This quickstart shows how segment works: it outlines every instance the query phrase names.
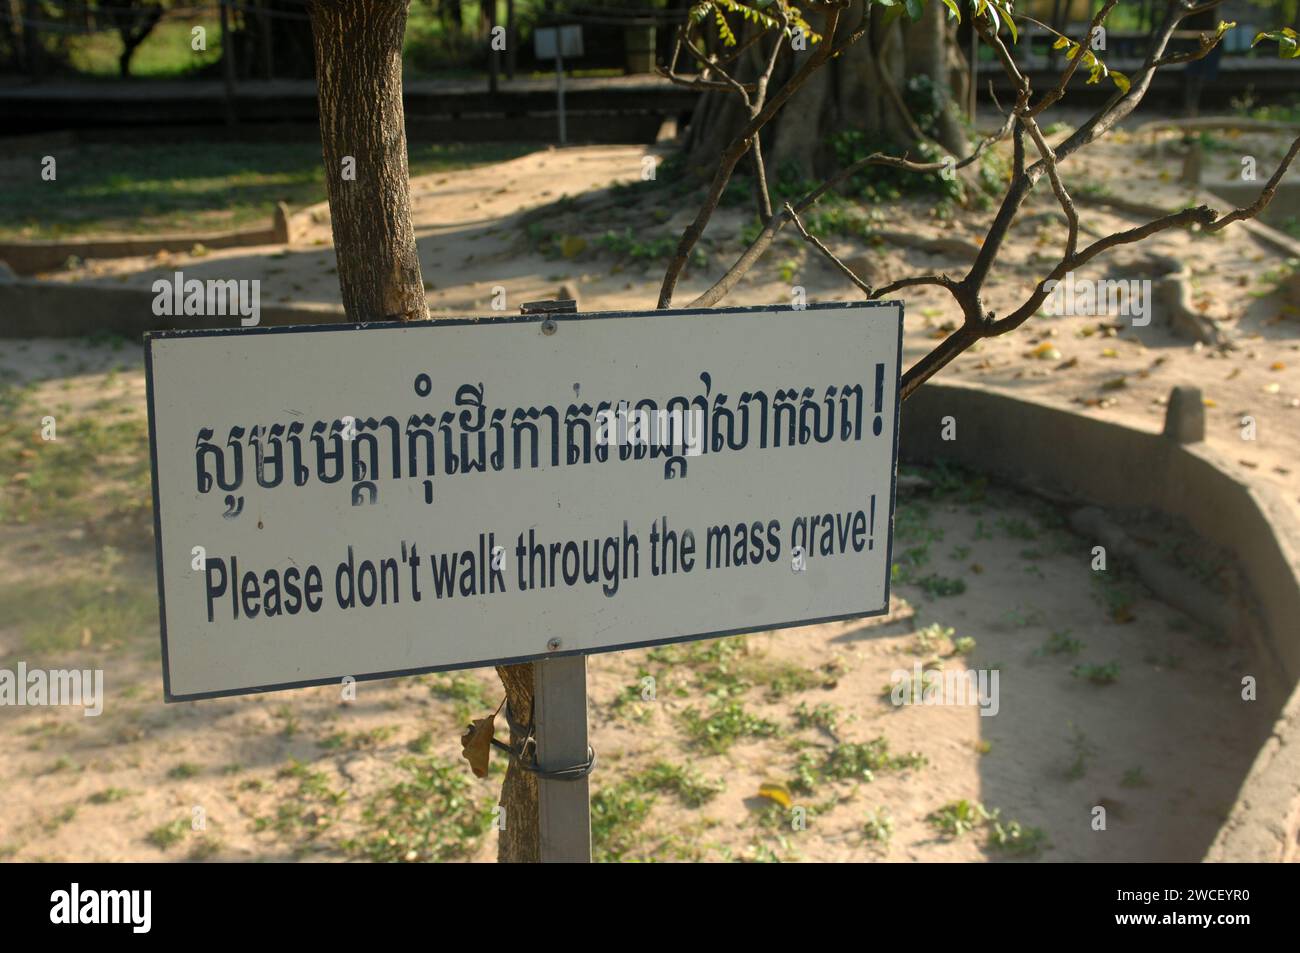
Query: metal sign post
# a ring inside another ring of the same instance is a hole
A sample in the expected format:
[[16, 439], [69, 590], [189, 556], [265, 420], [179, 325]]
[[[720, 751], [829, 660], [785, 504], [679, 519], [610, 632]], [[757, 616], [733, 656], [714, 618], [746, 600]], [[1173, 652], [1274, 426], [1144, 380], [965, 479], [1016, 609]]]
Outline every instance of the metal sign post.
[[[540, 844], [539, 857], [543, 863], [591, 863], [590, 800], [588, 773], [595, 757], [588, 744], [586, 655], [540, 660], [534, 667], [534, 734], [538, 769], [538, 799]], [[523, 303], [521, 315], [576, 313], [576, 300], [560, 299]], [[554, 776], [584, 764], [589, 767], [567, 778]], [[554, 334], [555, 324], [552, 319], [542, 327], [543, 334]], [[561, 639], [553, 639], [547, 646], [557, 651], [563, 647]], [[561, 143], [564, 137], [563, 110], [560, 114]]]
[[[536, 755], [539, 769], [544, 772], [562, 771], [589, 762], [586, 674], [586, 655], [576, 655], [539, 661], [535, 666], [535, 686], [534, 690]], [[539, 777], [540, 856], [541, 862], [586, 863], [591, 861], [590, 807], [588, 776], [584, 773], [572, 780]]]
[[564, 72], [562, 55], [557, 54], [556, 61], [557, 106], [558, 124], [558, 137], [559, 143], [562, 147], [567, 144], [567, 137], [564, 92]]

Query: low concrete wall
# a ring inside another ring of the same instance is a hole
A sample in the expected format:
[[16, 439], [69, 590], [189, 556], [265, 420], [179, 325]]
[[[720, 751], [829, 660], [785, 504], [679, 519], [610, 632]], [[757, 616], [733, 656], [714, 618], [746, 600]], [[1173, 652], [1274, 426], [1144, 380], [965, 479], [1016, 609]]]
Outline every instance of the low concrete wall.
[[[921, 387], [903, 407], [901, 431], [902, 459], [926, 462], [946, 460], [1026, 486], [1121, 509], [1151, 508], [1183, 519], [1203, 537], [1233, 553], [1252, 593], [1251, 603], [1234, 606], [1238, 633], [1251, 640], [1268, 669], [1258, 673], [1260, 705], [1272, 702], [1279, 714], [1270, 737], [1257, 755], [1227, 821], [1205, 859], [1220, 861], [1274, 861], [1282, 858], [1300, 807], [1300, 586], [1300, 522], [1271, 488], [1249, 486], [1223, 470], [1217, 457], [1204, 443], [1180, 444], [1169, 438], [975, 387], [932, 383]], [[957, 440], [942, 440], [945, 417], [955, 419]]]
[[285, 203], [278, 203], [271, 225], [267, 228], [209, 233], [195, 233], [129, 237], [114, 239], [68, 239], [60, 240], [0, 242], [0, 262], [5, 262], [18, 275], [27, 275], [58, 269], [72, 256], [82, 259], [105, 259], [153, 255], [159, 252], [188, 253], [198, 244], [211, 248], [247, 247], [276, 244], [287, 244], [291, 242], [290, 213]]
[[[155, 316], [152, 309], [155, 296], [151, 290], [19, 279], [0, 283], [0, 338], [61, 337], [83, 337], [95, 334], [115, 334], [138, 341], [145, 331], [195, 328], [239, 327], [239, 317], [215, 317]], [[259, 313], [262, 326], [340, 323], [346, 318], [340, 305], [299, 306], [264, 305]]]

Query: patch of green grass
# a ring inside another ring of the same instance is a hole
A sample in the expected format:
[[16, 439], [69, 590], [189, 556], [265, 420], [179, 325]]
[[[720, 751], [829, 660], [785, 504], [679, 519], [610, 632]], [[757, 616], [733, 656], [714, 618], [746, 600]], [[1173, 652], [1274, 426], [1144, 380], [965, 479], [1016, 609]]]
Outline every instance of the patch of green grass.
[[436, 697], [453, 703], [456, 718], [458, 722], [467, 723], [473, 716], [482, 717], [496, 708], [496, 703], [491, 700], [488, 687], [481, 679], [473, 675], [461, 672], [434, 674], [431, 688], [432, 694]]
[[640, 830], [655, 803], [654, 796], [646, 793], [637, 783], [624, 781], [609, 787], [596, 790], [591, 796], [590, 811], [593, 860], [597, 862], [618, 862], [634, 850], [640, 840]]
[[637, 786], [642, 790], [674, 794], [685, 806], [693, 808], [701, 806], [711, 800], [726, 787], [721, 780], [710, 780], [691, 767], [676, 765], [663, 761], [658, 761], [642, 772], [630, 779], [629, 783]]
[[977, 828], [990, 818], [990, 814], [979, 802], [966, 799], [961, 799], [947, 803], [926, 816], [926, 821], [939, 832], [951, 838], [956, 838]]
[[610, 706], [611, 713], [616, 717], [628, 717], [639, 722], [645, 722], [650, 716], [652, 710], [650, 704], [654, 699], [646, 696], [649, 695], [647, 679], [653, 680], [649, 683], [657, 696], [657, 679], [642, 668], [638, 673], [636, 682], [626, 686], [616, 695]]
[[986, 498], [988, 485], [988, 476], [975, 473], [957, 465], [942, 461], [932, 466], [912, 466], [901, 468], [901, 472], [922, 477], [931, 483], [930, 492], [932, 498], [946, 500], [964, 504], [981, 502]]
[[[140, 417], [106, 422], [102, 417], [69, 418], [25, 400], [15, 413], [32, 418], [32, 428], [0, 428], [0, 522], [23, 524], [54, 521], [77, 522], [93, 517], [97, 523], [112, 526], [128, 523], [135, 541], [147, 544], [151, 530], [151, 491], [146, 419]], [[45, 416], [56, 416], [56, 440], [42, 440], [38, 423]]]
[[210, 860], [219, 854], [222, 848], [220, 840], [211, 836], [204, 835], [196, 839], [188, 854], [188, 859], [194, 862], [202, 862]]
[[786, 787], [793, 793], [812, 795], [821, 780], [819, 766], [815, 757], [810, 752], [805, 751], [799, 753], [794, 769], [794, 774]]
[[335, 750], [358, 751], [376, 748], [394, 736], [398, 730], [395, 726], [380, 726], [366, 731], [348, 732], [336, 732], [319, 741], [317, 745], [328, 750]]
[[928, 763], [924, 755], [914, 751], [901, 755], [891, 755], [886, 737], [880, 736], [864, 743], [843, 742], [831, 749], [820, 769], [821, 776], [829, 779], [873, 781], [875, 772], [886, 770], [906, 770], [922, 767]]
[[180, 842], [191, 829], [190, 820], [182, 818], [157, 827], [149, 831], [145, 838], [147, 842], [161, 850], [166, 851]]
[[1074, 677], [1084, 679], [1093, 684], [1100, 685], [1112, 684], [1117, 681], [1120, 670], [1119, 661], [1112, 661], [1104, 664], [1086, 663], [1077, 665], [1070, 671]]
[[986, 845], [991, 850], [1018, 856], [1025, 856], [1037, 854], [1047, 845], [1047, 834], [1040, 828], [1034, 827], [1026, 828], [1015, 820], [1004, 822], [996, 818], [996, 811], [995, 816], [990, 820]]
[[879, 806], [874, 812], [869, 813], [863, 825], [863, 834], [866, 840], [877, 845], [887, 845], [891, 838], [894, 830], [893, 820], [887, 809]]
[[682, 725], [691, 743], [715, 754], [724, 752], [741, 739], [770, 737], [776, 734], [778, 729], [775, 723], [747, 712], [739, 701], [717, 703], [707, 714], [693, 708], [683, 711], [679, 717]]
[[345, 792], [330, 788], [324, 773], [292, 758], [288, 764], [277, 772], [277, 778], [297, 781], [296, 789], [278, 804], [274, 816], [255, 817], [253, 825], [255, 831], [271, 830], [284, 838], [295, 842], [295, 849], [300, 851], [331, 827], [334, 819], [331, 815], [346, 798]]
[[1069, 629], [1052, 632], [1044, 643], [1039, 649], [1035, 650], [1035, 654], [1039, 656], [1062, 655], [1077, 656], [1085, 645], [1081, 640], [1071, 637]]
[[93, 793], [87, 797], [88, 803], [99, 805], [114, 803], [123, 799], [130, 795], [131, 792], [125, 789], [111, 786], [102, 790]]
[[955, 636], [955, 629], [938, 623], [933, 623], [918, 630], [914, 634], [914, 643], [913, 653], [919, 655], [930, 655], [937, 651], [937, 643], [948, 640]]
[[1111, 571], [1103, 573], [1092, 573], [1092, 579], [1095, 597], [1103, 604], [1107, 617], [1115, 623], [1125, 624], [1134, 621], [1136, 617], [1132, 609], [1142, 595], [1139, 584], [1124, 575], [1120, 567], [1112, 565]]
[[777, 701], [791, 694], [813, 688], [833, 686], [838, 678], [837, 670], [825, 667], [814, 670], [786, 661], [769, 658], [760, 651], [753, 650], [745, 638], [727, 638], [715, 640], [669, 645], [654, 649], [647, 656], [651, 662], [665, 665], [686, 675], [693, 690], [719, 702], [742, 695], [752, 687], [763, 686], [767, 701]]
[[70, 804], [43, 819], [42, 824], [43, 830], [48, 833], [53, 833], [76, 817], [78, 810], [77, 805]]
[[280, 735], [286, 739], [292, 739], [299, 731], [299, 722], [297, 714], [290, 705], [285, 704], [274, 709], [273, 716], [281, 722]]
[[836, 733], [840, 717], [840, 710], [838, 706], [828, 703], [821, 703], [810, 709], [806, 702], [800, 702], [794, 712], [796, 727], [800, 729], [819, 728], [824, 730], [832, 735]]
[[[173, 142], [81, 144], [59, 156], [58, 179], [50, 188], [0, 190], [0, 239], [49, 239], [92, 234], [134, 234], [255, 227], [268, 225], [277, 200], [298, 207], [325, 201], [324, 171], [319, 143], [286, 141], [261, 143], [181, 138]], [[509, 160], [536, 150], [537, 145], [508, 143], [442, 144], [410, 144], [408, 148], [410, 175], [417, 176]]]
[[751, 665], [751, 670], [756, 680], [765, 685], [765, 696], [768, 701], [777, 701], [789, 695], [819, 687], [826, 687], [828, 679], [825, 674], [793, 663], [783, 662], [773, 662], [765, 672], [761, 664]]
[[435, 756], [417, 757], [405, 757], [398, 763], [402, 778], [370, 800], [363, 812], [363, 819], [369, 829], [359, 837], [344, 843], [344, 849], [357, 856], [376, 862], [437, 862], [464, 858], [472, 854], [494, 822], [495, 795], [482, 793], [484, 789], [472, 780], [462, 765], [452, 764]]
[[1065, 774], [1066, 779], [1072, 781], [1085, 777], [1089, 760], [1096, 755], [1096, 749], [1089, 741], [1086, 734], [1077, 726], [1070, 723], [1071, 735], [1068, 743], [1073, 756], [1066, 769]]
[[[657, 263], [669, 261], [675, 253], [681, 236], [667, 233], [656, 236], [647, 236], [634, 232], [630, 227], [621, 232], [608, 230], [595, 240], [596, 245], [625, 261]], [[707, 263], [707, 254], [697, 246], [692, 251], [689, 264], [695, 267], [704, 267]]]
[[0, 618], [17, 628], [20, 635], [18, 654], [37, 656], [82, 648], [89, 631], [91, 644], [101, 648], [157, 639], [157, 590], [152, 580], [134, 573], [113, 574], [102, 565], [94, 567], [94, 574], [66, 577], [48, 581], [9, 583], [0, 587]]
[[1039, 529], [1034, 525], [1024, 519], [1003, 517], [997, 520], [997, 524], [1010, 538], [1025, 540], [1036, 540], [1039, 535]]
[[[132, 78], [176, 78], [191, 74], [219, 61], [221, 54], [220, 24], [216, 18], [202, 16], [175, 18], [169, 16], [154, 27], [135, 51], [131, 59], [130, 74]], [[84, 78], [116, 78], [120, 75], [118, 61], [123, 48], [121, 37], [115, 29], [102, 29], [87, 33], [72, 33], [62, 37], [69, 66]], [[206, 32], [206, 49], [197, 51], [192, 48], [192, 29], [200, 25]]]
[[1139, 766], [1125, 771], [1120, 783], [1124, 788], [1138, 788], [1147, 786], [1149, 782], [1142, 767]]
[[915, 581], [929, 598], [936, 598], [954, 596], [963, 594], [967, 588], [966, 582], [959, 578], [946, 577], [936, 573], [932, 573]]
[[200, 773], [200, 769], [198, 765], [187, 762], [181, 762], [174, 766], [167, 772], [167, 776], [172, 779], [187, 779], [195, 777]]

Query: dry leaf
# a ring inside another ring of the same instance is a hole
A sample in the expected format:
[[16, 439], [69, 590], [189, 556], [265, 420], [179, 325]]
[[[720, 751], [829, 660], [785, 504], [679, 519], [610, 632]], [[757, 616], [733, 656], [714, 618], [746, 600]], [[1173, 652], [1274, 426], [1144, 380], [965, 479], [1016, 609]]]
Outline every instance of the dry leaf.
[[473, 721], [461, 739], [463, 755], [469, 763], [475, 776], [481, 778], [487, 775], [494, 731], [495, 713]]

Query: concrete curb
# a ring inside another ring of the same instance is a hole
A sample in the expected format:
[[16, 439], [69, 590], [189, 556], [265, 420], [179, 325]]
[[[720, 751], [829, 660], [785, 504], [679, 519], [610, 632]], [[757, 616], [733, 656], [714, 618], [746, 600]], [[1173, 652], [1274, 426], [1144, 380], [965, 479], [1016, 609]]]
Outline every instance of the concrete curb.
[[[12, 281], [0, 281], [0, 338], [54, 337], [59, 338], [84, 337], [96, 334], [115, 334], [138, 342], [146, 330], [240, 327], [239, 316], [217, 317], [154, 316], [153, 310], [154, 292], [145, 289], [19, 279]], [[342, 323], [346, 317], [341, 305], [298, 305], [289, 306], [263, 305], [260, 311], [260, 325], [267, 326]]]
[[209, 248], [249, 247], [276, 244], [286, 245], [292, 241], [293, 217], [285, 203], [279, 202], [274, 213], [271, 225], [267, 228], [208, 233], [181, 233], [165, 235], [147, 235], [116, 239], [68, 239], [64, 240], [0, 242], [0, 260], [8, 264], [16, 274], [27, 275], [58, 269], [72, 256], [82, 259], [106, 259], [154, 255], [159, 252], [189, 253], [197, 244]]
[[[1234, 607], [1239, 626], [1275, 675], [1258, 674], [1259, 698], [1283, 699], [1271, 736], [1258, 753], [1229, 815], [1205, 858], [1212, 861], [1276, 861], [1282, 859], [1300, 806], [1300, 688], [1300, 523], [1279, 495], [1269, 487], [1247, 485], [1224, 470], [1217, 455], [1202, 443], [1182, 444], [1161, 434], [1149, 433], [1012, 396], [963, 385], [928, 383], [902, 407], [901, 452], [903, 460], [949, 461], [1040, 490], [1124, 509], [1147, 507], [1183, 519], [1204, 538], [1234, 553], [1252, 592], [1251, 604]], [[941, 436], [944, 417], [955, 418], [959, 439], [945, 442]]]

